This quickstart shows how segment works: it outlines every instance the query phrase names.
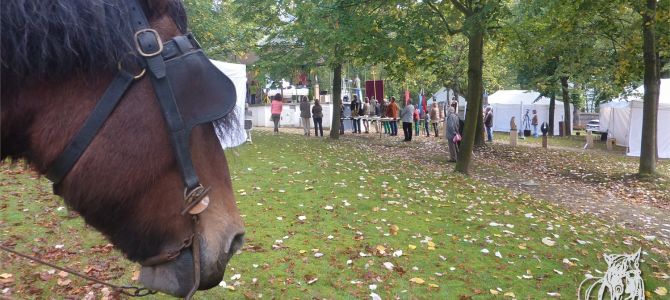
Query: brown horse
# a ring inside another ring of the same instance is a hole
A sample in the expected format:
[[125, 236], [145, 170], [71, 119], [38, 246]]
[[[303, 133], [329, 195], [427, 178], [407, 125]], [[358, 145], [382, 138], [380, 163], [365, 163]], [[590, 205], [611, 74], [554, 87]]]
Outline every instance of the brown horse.
[[[132, 261], [140, 262], [167, 255], [177, 256], [156, 264], [147, 264], [142, 267], [140, 279], [146, 287], [177, 296], [185, 296], [194, 285], [194, 250], [182, 246], [199, 231], [200, 273], [199, 289], [209, 289], [221, 281], [227, 262], [242, 244], [244, 228], [236, 206], [226, 159], [212, 122], [196, 126], [190, 133], [190, 157], [202, 185], [210, 187], [208, 208], [199, 215], [199, 223], [192, 222], [191, 216], [180, 213], [184, 207], [184, 185], [165, 121], [150, 79], [146, 75], [133, 82], [76, 163], [58, 185], [58, 194], [91, 225], [101, 232]], [[128, 20], [128, 0], [25, 0], [21, 1], [1, 1], [2, 35], [1, 153], [2, 158], [24, 159], [43, 175], [80, 129], [116, 74], [118, 63], [135, 51], [132, 26]], [[175, 0], [139, 0], [151, 28], [165, 41], [186, 33], [186, 19], [183, 5]], [[215, 124], [231, 124], [229, 115]], [[198, 83], [172, 82], [174, 86]]]

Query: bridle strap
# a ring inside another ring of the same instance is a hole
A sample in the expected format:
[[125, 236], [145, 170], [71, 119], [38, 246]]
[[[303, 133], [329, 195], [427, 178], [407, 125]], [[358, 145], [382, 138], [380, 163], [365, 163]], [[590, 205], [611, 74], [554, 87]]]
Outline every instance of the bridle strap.
[[83, 126], [62, 152], [51, 165], [46, 173], [46, 177], [53, 182], [55, 192], [57, 187], [76, 163], [87, 148], [99, 130], [114, 110], [117, 105], [134, 79], [132, 75], [120, 69], [119, 71], [109, 86], [88, 117]]
[[[138, 1], [136, 0], [130, 2], [131, 22], [136, 33], [136, 42], [138, 49], [145, 61], [157, 97], [160, 103], [164, 118], [168, 127], [173, 148], [186, 190], [190, 191], [196, 188], [200, 185], [190, 155], [189, 138], [190, 128], [186, 127], [178, 108], [170, 83], [169, 79], [166, 75], [166, 66], [161, 52], [163, 46], [157, 33], [148, 31], [149, 27], [149, 23], [144, 14]], [[144, 53], [148, 53], [153, 55], [144, 55]]]

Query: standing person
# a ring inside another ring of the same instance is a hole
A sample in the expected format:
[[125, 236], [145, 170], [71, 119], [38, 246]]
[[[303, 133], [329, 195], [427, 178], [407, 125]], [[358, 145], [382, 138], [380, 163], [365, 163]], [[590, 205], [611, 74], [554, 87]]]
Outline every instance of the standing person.
[[[384, 99], [382, 99], [380, 105], [380, 117], [383, 118], [387, 118], [388, 116], [388, 102]], [[391, 134], [389, 122], [386, 122], [382, 121], [382, 125], [384, 128], [384, 134]]]
[[277, 93], [273, 98], [271, 102], [271, 118], [274, 124], [274, 133], [277, 134], [279, 133], [279, 123], [281, 118], [281, 114], [283, 109], [283, 105], [282, 98], [281, 94]]
[[315, 99], [315, 102], [313, 107], [312, 108], [312, 115], [314, 123], [315, 132], [315, 136], [319, 137], [319, 132], [321, 137], [323, 137], [323, 131], [322, 122], [323, 114], [319, 99]]
[[536, 139], [539, 136], [538, 131], [539, 119], [538, 117], [537, 112], [534, 108], [533, 112], [532, 121], [531, 119], [531, 124], [533, 127], [533, 135]]
[[448, 143], [449, 153], [450, 157], [449, 162], [454, 162], [457, 160], [458, 152], [458, 148], [457, 143], [460, 142], [460, 139], [455, 140], [455, 137], [460, 136], [459, 131], [459, 119], [458, 114], [457, 116], [453, 107], [449, 106], [447, 110], [447, 115], [445, 120], [446, 126], [445, 130], [446, 132], [446, 138]]
[[310, 121], [311, 116], [310, 109], [310, 104], [307, 97], [303, 95], [300, 105], [300, 116], [301, 116], [304, 133], [305, 136], [311, 136]]
[[430, 117], [426, 107], [425, 109], [420, 110], [421, 118], [423, 122], [424, 131], [427, 137], [430, 137], [430, 132], [429, 127]]
[[363, 125], [365, 129], [365, 134], [369, 133], [369, 123], [368, 118], [370, 115], [370, 101], [368, 97], [367, 98], [366, 96], [365, 101], [362, 105], [362, 109], [361, 110], [363, 113], [361, 117], [363, 118]]
[[414, 130], [415, 130], [414, 134], [415, 136], [419, 136], [420, 128], [420, 115], [418, 107], [417, 106], [414, 110], [413, 115], [414, 126], [415, 126]]
[[438, 103], [434, 102], [430, 111], [430, 120], [432, 124], [436, 139], [437, 138], [439, 138], [438, 128], [439, 124], [439, 110]]
[[[378, 117], [379, 115], [380, 107], [379, 109], [379, 104], [375, 98], [373, 97], [370, 102], [369, 108], [369, 117]], [[370, 121], [375, 123], [374, 129], [375, 128], [375, 133], [379, 133], [379, 121]]]
[[390, 123], [390, 136], [397, 136], [398, 132], [397, 125], [397, 121], [399, 117], [399, 108], [396, 102], [396, 101], [395, 97], [391, 97], [391, 100], [388, 106], [387, 113], [387, 117], [391, 118], [392, 119]]
[[484, 124], [486, 129], [487, 137], [488, 142], [492, 142], [493, 136], [492, 130], [493, 122], [493, 115], [491, 107], [487, 107], [485, 110], [484, 119]]
[[341, 103], [340, 108], [340, 128], [339, 133], [340, 135], [344, 135], [344, 121], [343, 123], [344, 117], [344, 105], [345, 104]]
[[358, 118], [359, 114], [360, 107], [360, 103], [357, 95], [354, 95], [352, 100], [350, 104], [351, 114], [353, 129], [352, 133], [361, 133], [361, 128], [360, 118]]
[[414, 119], [415, 107], [412, 105], [410, 101], [402, 110], [400, 114], [400, 116], [402, 120], [403, 131], [404, 135], [404, 141], [411, 141], [412, 139], [412, 123]]

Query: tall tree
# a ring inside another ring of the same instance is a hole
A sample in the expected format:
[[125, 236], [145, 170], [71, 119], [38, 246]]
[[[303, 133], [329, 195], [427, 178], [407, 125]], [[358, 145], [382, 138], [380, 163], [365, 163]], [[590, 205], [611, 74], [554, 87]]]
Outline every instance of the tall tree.
[[447, 34], [454, 34], [463, 33], [468, 39], [467, 97], [468, 103], [466, 111], [466, 117], [463, 138], [455, 170], [457, 172], [469, 174], [475, 142], [476, 129], [482, 128], [481, 121], [483, 88], [483, 73], [485, 38], [491, 27], [498, 26], [497, 22], [503, 7], [503, 2], [494, 0], [488, 1], [465, 0], [435, 1], [424, 1], [443, 27], [443, 32]]
[[657, 118], [660, 84], [660, 71], [659, 54], [656, 45], [657, 41], [655, 35], [657, 0], [646, 0], [646, 6], [642, 12], [643, 24], [642, 29], [644, 41], [643, 51], [644, 61], [644, 96], [642, 130], [639, 172], [639, 176], [650, 176], [656, 174], [657, 144]]

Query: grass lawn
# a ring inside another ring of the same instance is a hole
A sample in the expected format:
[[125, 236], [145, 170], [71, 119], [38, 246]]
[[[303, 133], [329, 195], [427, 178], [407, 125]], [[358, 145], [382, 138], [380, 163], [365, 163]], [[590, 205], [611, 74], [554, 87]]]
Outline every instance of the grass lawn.
[[[424, 160], [405, 159], [391, 153], [392, 146], [406, 147], [399, 143], [368, 145], [359, 139], [329, 140], [290, 134], [272, 135], [268, 132], [254, 131], [254, 144], [247, 144], [227, 152], [239, 207], [247, 228], [246, 243], [241, 252], [230, 263], [225, 278], [226, 286], [198, 293], [197, 299], [316, 298], [345, 299], [369, 298], [374, 292], [384, 299], [542, 299], [556, 297], [574, 300], [577, 287], [587, 273], [598, 277], [608, 268], [601, 253], [632, 253], [641, 247], [643, 251], [641, 267], [648, 299], [662, 299], [654, 290], [670, 287], [670, 249], [655, 241], [646, 241], [639, 233], [623, 229], [601, 221], [571, 214], [565, 210], [524, 194], [516, 196], [506, 190], [455, 174], [443, 158]], [[101, 236], [83, 225], [79, 218], [69, 218], [61, 200], [51, 195], [49, 182], [19, 168], [4, 164], [0, 174], [0, 242], [15, 241], [17, 250], [36, 253], [61, 265], [65, 265], [122, 283], [129, 283], [137, 268], [109, 247]], [[30, 264], [0, 252], [0, 273], [9, 274], [9, 280], [0, 276], [0, 291], [19, 299], [81, 297], [90, 292], [99, 297], [105, 292], [78, 279], [50, 273], [48, 267]], [[147, 299], [166, 299], [166, 295], [155, 295]]]

